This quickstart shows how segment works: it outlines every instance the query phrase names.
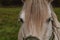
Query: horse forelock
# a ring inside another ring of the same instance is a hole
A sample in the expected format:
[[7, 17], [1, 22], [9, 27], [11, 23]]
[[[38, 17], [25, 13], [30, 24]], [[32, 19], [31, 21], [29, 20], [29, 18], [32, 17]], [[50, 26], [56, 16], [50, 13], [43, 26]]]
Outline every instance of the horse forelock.
[[[33, 24], [34, 23], [36, 26], [41, 26], [43, 22], [46, 21], [46, 20], [49, 16], [48, 12], [49, 14], [47, 6], [47, 4], [48, 6], [47, 1], [43, 0], [28, 0], [30, 1], [27, 0], [25, 3], [25, 7], [24, 5], [25, 9], [25, 21], [27, 24], [31, 24], [31, 20]], [[40, 25], [40, 24], [41, 24], [41, 25]]]

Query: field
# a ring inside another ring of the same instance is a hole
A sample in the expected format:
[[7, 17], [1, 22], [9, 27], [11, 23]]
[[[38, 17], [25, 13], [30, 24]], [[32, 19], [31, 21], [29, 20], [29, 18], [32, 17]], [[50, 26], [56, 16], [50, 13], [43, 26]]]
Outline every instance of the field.
[[[21, 24], [18, 22], [18, 16], [21, 9], [22, 8], [17, 7], [19, 8], [0, 8], [0, 40], [17, 40], [18, 32], [19, 29]], [[60, 8], [55, 8], [54, 10], [57, 15], [59, 20], [60, 20]]]
[[0, 40], [17, 40], [17, 36], [20, 25], [18, 21], [17, 22], [18, 18], [18, 15], [21, 9], [22, 8], [0, 8]]

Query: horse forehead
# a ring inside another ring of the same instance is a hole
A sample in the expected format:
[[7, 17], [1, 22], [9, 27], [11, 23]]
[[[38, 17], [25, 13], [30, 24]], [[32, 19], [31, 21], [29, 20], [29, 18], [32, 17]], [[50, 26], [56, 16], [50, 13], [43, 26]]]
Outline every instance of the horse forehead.
[[[21, 17], [24, 21], [25, 19], [25, 10], [22, 10], [20, 15], [20, 19]], [[50, 4], [47, 5], [48, 7], [49, 16], [51, 17], [51, 13]]]

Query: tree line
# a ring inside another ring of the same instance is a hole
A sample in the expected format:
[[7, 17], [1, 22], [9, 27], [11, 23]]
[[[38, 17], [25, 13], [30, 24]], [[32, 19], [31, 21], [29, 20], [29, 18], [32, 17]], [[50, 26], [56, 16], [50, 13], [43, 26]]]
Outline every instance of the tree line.
[[[23, 4], [21, 0], [0, 0], [0, 6], [22, 6]], [[52, 3], [53, 6], [60, 7], [60, 0], [54, 0]]]
[[22, 3], [21, 0], [0, 0], [0, 6], [20, 6], [24, 3]]
[[54, 0], [52, 3], [52, 5], [56, 7], [60, 7], [60, 0]]

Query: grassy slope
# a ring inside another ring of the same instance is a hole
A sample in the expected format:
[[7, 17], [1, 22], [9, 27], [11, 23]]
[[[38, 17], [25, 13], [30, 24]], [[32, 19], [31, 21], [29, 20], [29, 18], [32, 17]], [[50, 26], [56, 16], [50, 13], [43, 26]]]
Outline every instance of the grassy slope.
[[[19, 25], [17, 21], [19, 12], [21, 9], [22, 8], [0, 8], [0, 40], [17, 40], [18, 30], [20, 25]], [[55, 11], [60, 21], [60, 8], [55, 8]]]

